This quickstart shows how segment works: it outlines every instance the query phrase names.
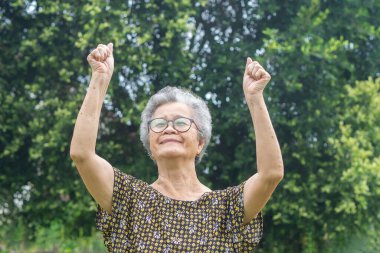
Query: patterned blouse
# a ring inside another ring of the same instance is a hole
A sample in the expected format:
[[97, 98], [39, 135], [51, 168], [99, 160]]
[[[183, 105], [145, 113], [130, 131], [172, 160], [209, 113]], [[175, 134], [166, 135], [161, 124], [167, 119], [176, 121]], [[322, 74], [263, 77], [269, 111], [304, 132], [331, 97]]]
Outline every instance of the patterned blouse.
[[112, 200], [112, 214], [109, 214], [98, 205], [98, 211], [96, 217], [96, 227], [103, 232], [104, 242], [109, 252], [117, 253], [132, 252], [160, 253], [187, 252], [252, 252], [261, 239], [263, 231], [263, 221], [261, 213], [248, 224], [243, 226], [244, 207], [243, 202], [243, 192], [244, 182], [239, 185], [222, 190], [216, 190], [204, 193], [198, 200], [192, 201], [177, 200], [165, 196], [156, 190], [147, 183], [122, 172], [114, 167], [114, 186]]

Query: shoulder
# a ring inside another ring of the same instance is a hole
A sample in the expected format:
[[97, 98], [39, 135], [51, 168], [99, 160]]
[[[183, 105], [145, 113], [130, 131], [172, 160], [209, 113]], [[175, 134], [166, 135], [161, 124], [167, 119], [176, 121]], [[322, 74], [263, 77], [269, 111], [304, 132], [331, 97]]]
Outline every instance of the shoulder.
[[244, 191], [244, 187], [245, 181], [237, 185], [232, 186], [228, 186], [227, 188], [219, 190], [215, 190], [216, 194], [219, 195], [224, 198], [228, 199], [233, 198], [242, 197]]
[[205, 193], [209, 192], [213, 192], [213, 190], [212, 190], [206, 186], [204, 185], [202, 185], [202, 191]]
[[126, 173], [115, 167], [113, 167], [114, 171], [114, 191], [120, 190], [137, 191], [141, 190], [146, 187], [149, 185], [144, 181], [137, 178], [131, 175]]

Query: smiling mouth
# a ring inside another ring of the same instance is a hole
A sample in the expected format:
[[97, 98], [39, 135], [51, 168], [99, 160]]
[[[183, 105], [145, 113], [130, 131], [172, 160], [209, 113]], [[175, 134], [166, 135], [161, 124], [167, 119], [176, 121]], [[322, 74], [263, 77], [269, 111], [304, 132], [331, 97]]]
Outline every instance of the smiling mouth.
[[163, 144], [171, 142], [180, 143], [179, 141], [173, 140], [166, 140], [168, 141], [164, 141], [159, 144]]

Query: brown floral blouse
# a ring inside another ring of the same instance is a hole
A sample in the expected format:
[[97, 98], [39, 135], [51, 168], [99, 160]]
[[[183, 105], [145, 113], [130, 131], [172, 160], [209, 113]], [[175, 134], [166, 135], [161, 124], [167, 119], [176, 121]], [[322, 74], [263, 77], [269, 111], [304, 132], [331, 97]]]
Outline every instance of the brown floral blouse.
[[263, 221], [261, 213], [247, 225], [243, 225], [244, 208], [243, 203], [243, 192], [244, 182], [239, 185], [222, 190], [216, 190], [204, 193], [197, 201], [186, 201], [176, 200], [165, 196], [156, 190], [147, 183], [122, 172], [114, 167], [114, 185], [112, 201], [112, 214], [109, 214], [98, 205], [96, 220], [97, 228], [103, 232], [105, 244], [109, 252], [116, 252], [120, 253], [129, 252], [163, 253], [176, 252], [252, 252], [261, 239], [263, 231]]

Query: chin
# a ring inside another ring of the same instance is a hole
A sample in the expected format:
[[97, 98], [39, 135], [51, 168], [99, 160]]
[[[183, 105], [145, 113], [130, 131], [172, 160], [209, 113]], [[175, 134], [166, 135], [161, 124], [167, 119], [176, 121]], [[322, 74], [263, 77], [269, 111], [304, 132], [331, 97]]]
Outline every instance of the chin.
[[181, 152], [177, 150], [168, 150], [164, 152], [160, 152], [158, 155], [158, 157], [167, 158], [173, 158], [184, 157], [186, 154], [183, 152]]

